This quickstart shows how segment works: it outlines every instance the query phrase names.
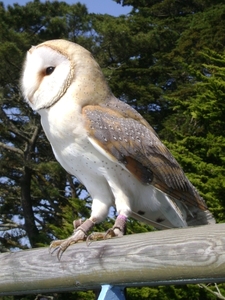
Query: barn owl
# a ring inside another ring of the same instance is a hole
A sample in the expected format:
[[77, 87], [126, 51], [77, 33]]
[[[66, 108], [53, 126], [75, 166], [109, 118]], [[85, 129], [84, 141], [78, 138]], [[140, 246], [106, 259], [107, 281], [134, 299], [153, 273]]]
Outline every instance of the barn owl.
[[82, 240], [86, 240], [89, 232], [95, 224], [105, 219], [111, 206], [115, 207], [118, 214], [113, 227], [107, 232], [110, 237], [123, 235], [126, 224], [127, 218], [131, 217], [152, 225], [156, 228], [164, 229], [214, 223], [214, 219], [203, 200], [185, 175], [179, 164], [160, 140], [154, 130], [138, 112], [130, 106], [116, 98], [112, 93], [97, 63], [89, 52], [79, 45], [65, 40], [51, 40], [33, 47], [27, 52], [21, 80], [21, 87], [25, 99], [32, 109], [40, 114], [43, 128], [56, 158], [66, 171], [74, 176], [85, 185], [92, 198], [92, 206], [90, 218], [84, 221], [76, 222], [77, 227], [69, 238], [52, 242], [50, 247], [57, 250], [58, 258], [70, 245]]

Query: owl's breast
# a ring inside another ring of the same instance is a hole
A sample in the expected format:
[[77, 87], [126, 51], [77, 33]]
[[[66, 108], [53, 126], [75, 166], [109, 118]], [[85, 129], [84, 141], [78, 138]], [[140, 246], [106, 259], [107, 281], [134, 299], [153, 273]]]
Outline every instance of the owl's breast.
[[77, 138], [72, 140], [66, 138], [63, 143], [60, 140], [59, 144], [56, 140], [53, 144], [52, 142], [52, 147], [56, 158], [63, 167], [71, 174], [79, 178], [82, 183], [86, 184], [86, 179], [88, 179], [90, 175], [95, 176], [99, 175], [99, 168], [102, 163], [104, 159], [101, 154], [96, 151], [86, 138]]
[[67, 172], [77, 177], [83, 184], [88, 185], [90, 181], [95, 177], [101, 176], [100, 167], [104, 166], [108, 166], [108, 164], [113, 164], [89, 142], [88, 135], [83, 125], [82, 120], [78, 113], [73, 115], [73, 118], [70, 118], [70, 112], [66, 117], [59, 114], [57, 118], [51, 116], [55, 116], [55, 113], [51, 115], [51, 112], [47, 111], [41, 113], [41, 122], [46, 135], [52, 147], [55, 156], [58, 161]]

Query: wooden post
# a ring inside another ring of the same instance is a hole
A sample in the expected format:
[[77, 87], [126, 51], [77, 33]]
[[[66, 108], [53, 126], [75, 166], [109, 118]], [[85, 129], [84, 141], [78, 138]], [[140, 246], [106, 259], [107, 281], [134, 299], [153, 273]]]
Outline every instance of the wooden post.
[[89, 246], [84, 243], [79, 243], [70, 247], [63, 255], [60, 262], [55, 256], [51, 256], [48, 252], [48, 248], [42, 248], [16, 252], [0, 254], [0, 295], [9, 295], [39, 293], [71, 291], [98, 288], [102, 285], [122, 286], [152, 286], [170, 284], [178, 284], [212, 282], [225, 282], [225, 223], [205, 226], [181, 229], [175, 229], [139, 234], [135, 234], [113, 239], [94, 242]]

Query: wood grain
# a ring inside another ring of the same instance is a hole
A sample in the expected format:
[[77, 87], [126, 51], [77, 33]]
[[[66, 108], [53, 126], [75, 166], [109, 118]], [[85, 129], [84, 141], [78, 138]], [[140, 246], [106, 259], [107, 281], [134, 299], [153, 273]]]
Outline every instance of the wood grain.
[[48, 253], [48, 248], [43, 248], [0, 254], [0, 295], [9, 295], [54, 292], [61, 291], [84, 290], [94, 288], [98, 288], [103, 284], [134, 286], [152, 286], [168, 284], [176, 284], [210, 282], [225, 282], [225, 224], [211, 225], [191, 228], [166, 230], [140, 234], [136, 234], [108, 240], [93, 242], [88, 246], [84, 243], [79, 243], [70, 247], [64, 254], [59, 262], [55, 256]]

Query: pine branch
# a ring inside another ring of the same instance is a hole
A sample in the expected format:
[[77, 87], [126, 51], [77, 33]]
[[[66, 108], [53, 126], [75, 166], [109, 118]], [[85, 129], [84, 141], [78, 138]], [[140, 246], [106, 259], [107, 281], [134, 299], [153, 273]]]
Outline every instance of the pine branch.
[[22, 155], [25, 153], [23, 151], [18, 148], [13, 147], [5, 144], [1, 142], [0, 143], [0, 147], [4, 148], [5, 149], [16, 153], [20, 155]]
[[35, 144], [41, 129], [41, 125], [39, 123], [39, 126], [36, 126], [34, 130], [33, 134], [30, 140], [31, 145], [33, 146]]
[[219, 289], [217, 284], [215, 282], [214, 284], [217, 290], [217, 292], [214, 291], [210, 289], [207, 285], [203, 284], [199, 284], [199, 287], [206, 289], [206, 290], [214, 295], [219, 299], [225, 300], [225, 296], [222, 295]]
[[14, 223], [8, 222], [10, 223], [0, 224], [0, 231], [4, 231], [9, 230], [13, 228], [21, 228], [21, 226], [15, 223]]
[[0, 110], [0, 116], [4, 121], [4, 122], [7, 126], [8, 130], [17, 135], [24, 140], [28, 142], [29, 142], [29, 139], [19, 131], [15, 125], [11, 122], [2, 108]]

